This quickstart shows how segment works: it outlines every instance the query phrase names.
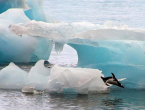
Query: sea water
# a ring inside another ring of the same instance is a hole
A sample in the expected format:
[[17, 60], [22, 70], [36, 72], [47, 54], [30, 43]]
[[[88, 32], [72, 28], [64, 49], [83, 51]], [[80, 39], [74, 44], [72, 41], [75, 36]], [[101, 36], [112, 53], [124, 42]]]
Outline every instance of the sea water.
[[109, 94], [101, 94], [83, 95], [68, 95], [58, 94], [50, 95], [46, 93], [45, 93], [42, 95], [34, 95], [24, 94], [19, 91], [15, 91], [9, 90], [11, 91], [5, 90], [0, 90], [0, 110], [108, 110], [106, 109], [115, 110], [144, 110], [145, 108], [145, 101], [144, 96], [145, 98], [144, 90], [127, 90], [117, 91], [113, 91]]
[[[141, 109], [145, 109], [145, 90], [138, 90], [120, 89], [116, 89], [107, 94], [94, 94], [84, 95], [56, 94], [50, 95], [52, 94], [45, 93], [41, 95], [29, 95], [21, 93], [21, 91], [5, 90], [0, 90], [0, 110], [34, 110], [32, 109], [39, 110], [63, 110], [67, 109], [76, 110], [80, 109], [81, 110], [91, 110], [114, 109], [119, 110], [126, 109], [133, 109], [137, 110]], [[96, 24], [103, 24], [107, 20], [112, 20], [116, 26], [117, 25], [125, 24], [130, 27], [139, 28], [145, 28], [145, 20], [144, 22], [145, 14], [145, 1], [143, 0], [86, 0], [44, 0], [44, 9], [45, 13], [58, 21], [63, 22], [90, 22]], [[76, 51], [72, 48], [65, 44], [63, 51], [59, 54], [56, 53], [54, 47], [49, 60], [50, 63], [55, 64], [62, 66], [73, 67], [77, 65], [78, 60]], [[29, 71], [34, 64], [16, 64], [20, 67], [26, 71]], [[7, 65], [0, 65], [0, 69], [1, 69]]]

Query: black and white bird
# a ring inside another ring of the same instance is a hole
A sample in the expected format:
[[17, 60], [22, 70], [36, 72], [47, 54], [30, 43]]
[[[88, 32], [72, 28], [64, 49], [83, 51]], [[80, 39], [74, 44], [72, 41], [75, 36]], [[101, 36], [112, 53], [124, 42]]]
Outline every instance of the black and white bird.
[[[110, 74], [112, 74], [112, 78], [111, 76], [109, 77], [103, 77], [101, 76], [102, 79], [107, 86], [111, 86], [109, 84], [115, 85], [123, 88], [125, 87], [118, 81], [113, 73]], [[125, 79], [127, 78], [122, 78], [124, 79], [120, 79], [120, 81]]]

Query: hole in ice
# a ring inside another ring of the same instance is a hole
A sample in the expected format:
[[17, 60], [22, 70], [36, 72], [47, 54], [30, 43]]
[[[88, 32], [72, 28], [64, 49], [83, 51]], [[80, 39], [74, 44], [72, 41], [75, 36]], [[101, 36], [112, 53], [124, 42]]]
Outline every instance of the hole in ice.
[[53, 46], [53, 49], [50, 56], [49, 61], [50, 63], [59, 65], [64, 66], [76, 66], [78, 61], [78, 56], [76, 50], [71, 47], [67, 45], [64, 45], [63, 50], [63, 51], [58, 54], [57, 53], [55, 50], [55, 46]]

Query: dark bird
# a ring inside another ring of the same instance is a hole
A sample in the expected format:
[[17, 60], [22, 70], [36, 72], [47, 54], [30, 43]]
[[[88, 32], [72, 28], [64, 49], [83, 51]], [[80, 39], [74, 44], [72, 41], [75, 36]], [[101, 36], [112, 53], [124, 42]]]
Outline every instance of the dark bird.
[[[110, 74], [112, 74], [112, 78], [111, 76], [109, 77], [103, 77], [101, 76], [102, 79], [107, 86], [111, 86], [109, 84], [115, 85], [123, 88], [125, 87], [118, 81], [113, 73]], [[120, 79], [123, 80], [125, 79]]]

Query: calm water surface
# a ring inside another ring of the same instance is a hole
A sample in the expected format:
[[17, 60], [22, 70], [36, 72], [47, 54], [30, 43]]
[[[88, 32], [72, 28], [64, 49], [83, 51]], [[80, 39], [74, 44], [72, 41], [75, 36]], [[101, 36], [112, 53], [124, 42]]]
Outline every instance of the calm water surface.
[[39, 110], [65, 110], [63, 109], [69, 110], [67, 109], [74, 110], [100, 110], [107, 109], [126, 110], [131, 109], [129, 110], [135, 109], [133, 110], [145, 109], [145, 90], [119, 90], [113, 91], [109, 94], [104, 94], [76, 95], [66, 95], [60, 94], [50, 95], [46, 93], [45, 93], [42, 95], [28, 95], [24, 94], [19, 91], [12, 91], [0, 90], [0, 109], [7, 110], [34, 110], [32, 109]]

